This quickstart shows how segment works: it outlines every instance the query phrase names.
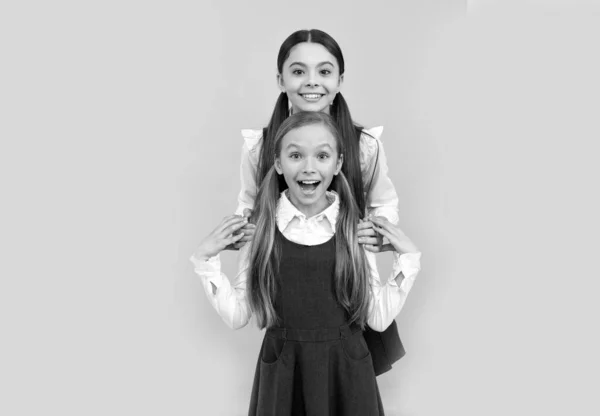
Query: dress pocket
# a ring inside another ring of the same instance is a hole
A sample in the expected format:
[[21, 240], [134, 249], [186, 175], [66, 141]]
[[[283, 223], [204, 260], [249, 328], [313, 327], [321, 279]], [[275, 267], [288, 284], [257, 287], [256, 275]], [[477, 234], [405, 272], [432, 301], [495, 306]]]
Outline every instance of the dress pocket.
[[287, 340], [282, 339], [269, 336], [265, 336], [261, 352], [261, 362], [268, 365], [275, 364], [279, 361], [283, 353], [283, 350], [287, 342]]
[[357, 331], [349, 337], [343, 338], [341, 340], [342, 348], [347, 358], [354, 361], [361, 361], [365, 359], [370, 356], [370, 352], [363, 336], [362, 331]]

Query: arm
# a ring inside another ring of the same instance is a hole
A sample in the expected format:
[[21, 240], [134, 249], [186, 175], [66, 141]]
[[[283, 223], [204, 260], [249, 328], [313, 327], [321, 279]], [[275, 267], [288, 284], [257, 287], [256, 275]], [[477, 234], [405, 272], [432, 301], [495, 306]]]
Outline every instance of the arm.
[[383, 145], [379, 138], [382, 132], [382, 127], [366, 130], [370, 135], [361, 135], [361, 145], [365, 160], [365, 172], [364, 174], [365, 186], [370, 185], [370, 189], [367, 195], [367, 215], [375, 215], [384, 217], [394, 224], [398, 224], [398, 197], [394, 186], [388, 175], [388, 167], [387, 160]]
[[389, 238], [394, 247], [394, 261], [392, 275], [387, 279], [381, 279], [377, 269], [375, 254], [364, 248], [370, 271], [371, 300], [369, 310], [368, 326], [377, 331], [384, 331], [401, 310], [421, 268], [420, 262], [421, 253], [411, 240], [406, 237], [398, 227], [393, 225], [387, 220], [377, 217], [376, 221], [381, 224], [372, 226]]
[[374, 253], [365, 250], [366, 255], [370, 271], [371, 301], [370, 299], [368, 324], [373, 330], [381, 332], [388, 328], [388, 327], [403, 308], [407, 297], [414, 283], [415, 278], [420, 270], [420, 259], [421, 253], [399, 255], [394, 260], [394, 265], [392, 275], [387, 279], [381, 279], [378, 272]]
[[240, 172], [241, 188], [238, 197], [238, 206], [235, 213], [242, 216], [245, 209], [253, 209], [258, 189], [255, 178], [261, 146], [262, 135], [262, 131], [254, 130], [242, 130], [242, 135], [244, 138], [244, 145], [242, 146]]
[[[258, 189], [256, 182], [256, 173], [262, 141], [262, 131], [246, 129], [241, 131], [245, 141], [242, 147], [240, 169], [241, 188], [238, 197], [238, 205], [235, 214], [249, 218], [253, 209]], [[255, 225], [248, 223], [241, 231], [245, 234], [242, 238], [229, 246], [225, 249], [232, 250], [238, 250], [251, 240], [255, 230]]]
[[190, 259], [194, 266], [194, 270], [200, 277], [206, 294], [211, 304], [227, 325], [234, 329], [239, 329], [247, 324], [251, 316], [251, 311], [248, 304], [246, 294], [246, 283], [248, 266], [249, 244], [240, 250], [239, 263], [239, 271], [232, 283], [222, 272], [219, 254], [226, 245], [239, 239], [239, 235], [234, 235], [246, 222], [238, 216], [227, 217], [207, 238], [205, 238]]

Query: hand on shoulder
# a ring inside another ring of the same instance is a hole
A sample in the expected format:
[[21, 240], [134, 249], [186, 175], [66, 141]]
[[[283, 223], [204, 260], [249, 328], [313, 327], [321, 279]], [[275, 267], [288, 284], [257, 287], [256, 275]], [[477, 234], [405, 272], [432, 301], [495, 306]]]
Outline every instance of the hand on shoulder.
[[218, 254], [228, 246], [238, 241], [244, 236], [244, 232], [236, 233], [246, 225], [248, 221], [246, 217], [236, 215], [232, 215], [224, 218], [221, 222], [208, 236], [203, 239], [194, 254], [194, 257], [199, 260], [205, 260]]
[[[246, 224], [236, 232], [244, 234], [240, 239], [228, 245], [225, 249], [235, 251], [240, 249], [244, 246], [250, 241], [251, 241], [255, 233], [256, 225], [249, 222], [246, 222]], [[252, 210], [245, 208], [243, 212], [243, 217], [249, 220], [252, 213]]]
[[406, 236], [399, 226], [393, 224], [383, 217], [376, 216], [369, 219], [373, 224], [373, 229], [388, 239], [390, 243], [383, 246], [381, 251], [396, 251], [400, 254], [411, 253], [417, 253], [420, 251], [416, 245]]

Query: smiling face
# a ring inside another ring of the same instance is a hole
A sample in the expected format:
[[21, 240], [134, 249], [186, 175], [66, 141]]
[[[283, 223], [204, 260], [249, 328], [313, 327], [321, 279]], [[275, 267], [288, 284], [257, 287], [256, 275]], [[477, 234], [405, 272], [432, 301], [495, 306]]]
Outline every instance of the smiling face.
[[278, 77], [280, 89], [287, 94], [293, 113], [305, 111], [321, 111], [329, 114], [329, 108], [340, 88], [344, 77], [340, 73], [337, 60], [323, 45], [316, 43], [302, 42], [292, 48], [288, 57], [284, 62], [282, 70]]
[[336, 139], [326, 126], [322, 124], [310, 124], [291, 130], [281, 139], [281, 149], [275, 163], [275, 168], [278, 173], [283, 175], [289, 188], [289, 197], [293, 205], [307, 217], [311, 217], [323, 211], [328, 205], [325, 193], [330, 185], [334, 176], [340, 172], [342, 165], [342, 158], [339, 154]]

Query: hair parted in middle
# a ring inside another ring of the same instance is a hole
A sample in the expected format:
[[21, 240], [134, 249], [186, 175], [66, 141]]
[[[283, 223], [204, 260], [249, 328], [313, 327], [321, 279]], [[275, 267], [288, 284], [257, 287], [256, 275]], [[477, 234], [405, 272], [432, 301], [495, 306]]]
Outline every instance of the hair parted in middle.
[[[342, 169], [346, 177], [362, 218], [366, 210], [365, 191], [362, 177], [360, 161], [360, 149], [359, 144], [362, 128], [353, 121], [349, 108], [342, 94], [338, 92], [331, 106], [330, 112], [338, 128], [345, 145], [344, 163]], [[277, 59], [277, 70], [280, 75], [283, 70], [283, 66], [293, 47], [303, 42], [320, 44], [330, 53], [334, 56], [338, 63], [340, 75], [345, 73], [345, 63], [341, 48], [334, 38], [325, 32], [317, 29], [310, 30], [298, 30], [287, 37], [280, 47]], [[263, 141], [256, 173], [256, 182], [259, 187], [271, 166], [275, 148], [275, 135], [284, 121], [290, 114], [288, 107], [288, 98], [286, 93], [282, 92], [279, 96], [268, 124], [263, 130]], [[285, 186], [282, 180], [280, 185]]]
[[[249, 258], [250, 269], [247, 288], [249, 303], [260, 328], [276, 326], [278, 319], [274, 306], [277, 287], [277, 279], [281, 249], [281, 238], [277, 232], [276, 213], [277, 203], [283, 190], [279, 183], [281, 179], [274, 167], [275, 158], [280, 157], [283, 138], [291, 131], [307, 125], [323, 125], [333, 136], [336, 142], [338, 157], [345, 157], [344, 142], [332, 117], [322, 112], [301, 112], [288, 117], [281, 125], [274, 138], [274, 157], [259, 189], [254, 209], [250, 221], [256, 225], [256, 230], [252, 240]], [[336, 299], [346, 311], [350, 321], [364, 328], [367, 321], [370, 287], [368, 283], [370, 274], [364, 250], [358, 243], [357, 228], [361, 213], [350, 186], [343, 172], [334, 177], [329, 188], [338, 194], [340, 205], [334, 238], [336, 255], [334, 280]]]

